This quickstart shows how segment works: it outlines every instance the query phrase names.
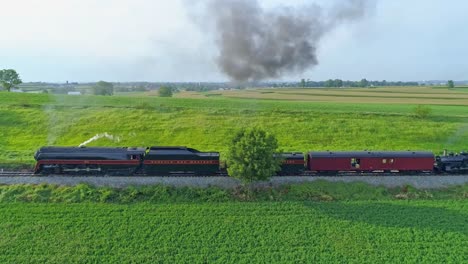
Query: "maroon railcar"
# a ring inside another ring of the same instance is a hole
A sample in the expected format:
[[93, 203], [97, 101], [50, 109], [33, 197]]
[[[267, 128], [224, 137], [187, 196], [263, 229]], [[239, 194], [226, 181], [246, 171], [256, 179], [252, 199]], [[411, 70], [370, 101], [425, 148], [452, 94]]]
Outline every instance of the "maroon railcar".
[[313, 171], [327, 173], [333, 172], [348, 171], [369, 172], [380, 171], [391, 172], [389, 171], [408, 172], [415, 172], [432, 171], [434, 167], [434, 156], [432, 152], [410, 151], [400, 151], [396, 152], [392, 151], [381, 151], [377, 152], [369, 151], [361, 151], [357, 152], [308, 152], [308, 170]]

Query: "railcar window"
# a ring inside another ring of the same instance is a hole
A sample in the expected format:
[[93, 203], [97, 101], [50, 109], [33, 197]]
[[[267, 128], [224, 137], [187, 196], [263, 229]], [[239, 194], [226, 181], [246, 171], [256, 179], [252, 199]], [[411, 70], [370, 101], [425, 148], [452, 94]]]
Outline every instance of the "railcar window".
[[359, 168], [360, 166], [360, 159], [356, 158], [352, 158], [351, 161], [351, 166], [355, 168]]
[[387, 163], [387, 159], [382, 159], [382, 163], [385, 164]]

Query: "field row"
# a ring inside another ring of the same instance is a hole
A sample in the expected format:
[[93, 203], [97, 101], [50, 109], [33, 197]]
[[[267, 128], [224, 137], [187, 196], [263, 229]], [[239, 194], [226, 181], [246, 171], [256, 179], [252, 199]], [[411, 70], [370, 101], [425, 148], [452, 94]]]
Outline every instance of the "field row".
[[335, 103], [358, 103], [381, 104], [415, 104], [438, 105], [468, 105], [468, 89], [458, 88], [460, 89], [447, 89], [428, 87], [394, 87], [390, 88], [310, 88], [296, 89], [292, 88], [274, 89], [251, 89], [241, 90], [213, 91], [204, 93], [190, 92], [179, 93], [177, 96], [183, 98], [240, 98], [297, 101], [324, 102]]
[[[146, 96], [76, 96], [41, 94], [23, 94], [0, 92], [0, 106], [10, 107], [10, 106], [34, 108], [39, 108], [45, 111], [52, 111], [57, 108], [111, 108], [142, 109], [148, 110], [173, 112], [183, 109], [202, 110], [216, 113], [245, 112], [252, 114], [259, 112], [284, 112], [294, 114], [305, 112], [324, 113], [350, 113], [369, 114], [396, 115], [412, 115], [416, 105], [425, 104], [422, 102], [411, 103], [401, 99], [400, 104], [363, 103], [365, 102], [354, 103], [338, 102], [310, 102], [279, 100], [256, 100], [248, 99], [207, 97], [200, 93], [202, 99], [186, 98], [165, 98]], [[428, 104], [432, 110], [432, 116], [437, 117], [468, 117], [468, 113], [465, 106], [451, 105], [449, 100], [443, 105], [432, 105]]]

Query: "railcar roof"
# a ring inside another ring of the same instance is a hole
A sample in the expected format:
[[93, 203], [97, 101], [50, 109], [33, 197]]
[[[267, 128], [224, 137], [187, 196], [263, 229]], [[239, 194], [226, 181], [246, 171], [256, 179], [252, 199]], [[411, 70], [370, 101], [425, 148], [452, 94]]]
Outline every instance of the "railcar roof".
[[304, 158], [304, 153], [300, 152], [284, 152], [282, 153], [276, 154], [282, 157], [283, 158]]
[[219, 152], [201, 152], [197, 150], [192, 148], [188, 148], [184, 146], [178, 146], [174, 147], [168, 146], [152, 146], [150, 149], [149, 154], [164, 155], [180, 155], [195, 154], [199, 156], [219, 156]]
[[381, 158], [422, 158], [424, 157], [429, 158], [429, 157], [433, 158], [434, 156], [433, 152], [419, 151], [340, 151], [315, 152], [313, 151], [308, 154], [313, 158], [330, 158], [334, 157], [341, 158], [368, 158], [372, 157]]
[[73, 153], [92, 153], [96, 152], [103, 153], [101, 152], [110, 153], [120, 152], [131, 153], [138, 153], [145, 152], [147, 148], [137, 147], [61, 147], [51, 146], [47, 146], [39, 149], [39, 151], [45, 153], [45, 152], [52, 153], [72, 152]]

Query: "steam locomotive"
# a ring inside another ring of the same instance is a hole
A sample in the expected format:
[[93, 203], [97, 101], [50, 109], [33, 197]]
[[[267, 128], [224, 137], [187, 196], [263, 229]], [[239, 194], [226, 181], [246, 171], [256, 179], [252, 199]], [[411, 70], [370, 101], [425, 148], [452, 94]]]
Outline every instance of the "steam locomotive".
[[[132, 147], [42, 147], [36, 152], [34, 157], [37, 162], [34, 170], [35, 174], [51, 175], [107, 175], [111, 176], [144, 175], [152, 176], [189, 175], [208, 176], [227, 175], [225, 168], [221, 162], [219, 152], [201, 152], [195, 149], [181, 146], [154, 146], [148, 148]], [[383, 175], [394, 173], [416, 174], [421, 173], [468, 173], [468, 153], [450, 154], [436, 157], [432, 152], [416, 151], [395, 151], [321, 152], [312, 151], [305, 154], [300, 152], [293, 152], [281, 153], [276, 155], [281, 161], [280, 170], [276, 173], [281, 176], [294, 175], [337, 175], [344, 173], [364, 174], [369, 173], [379, 173]]]

